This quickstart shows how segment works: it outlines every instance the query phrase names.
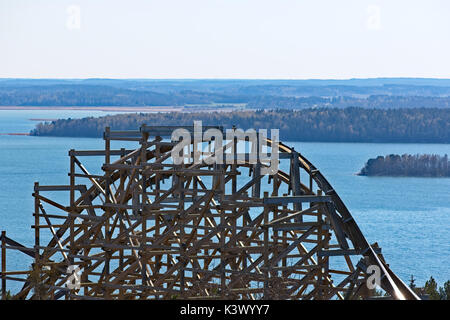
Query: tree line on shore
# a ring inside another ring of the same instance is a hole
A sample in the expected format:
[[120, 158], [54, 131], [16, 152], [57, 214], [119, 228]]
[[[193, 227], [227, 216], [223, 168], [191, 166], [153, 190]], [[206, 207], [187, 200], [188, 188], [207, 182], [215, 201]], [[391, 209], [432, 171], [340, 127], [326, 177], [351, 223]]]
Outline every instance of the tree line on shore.
[[418, 154], [414, 155], [406, 154], [400, 155], [393, 154], [385, 156], [379, 156], [376, 158], [369, 159], [365, 165], [358, 174], [362, 176], [414, 176], [419, 177], [423, 176], [428, 177], [450, 177], [450, 165], [447, 153], [443, 156], [432, 154]]
[[288, 109], [302, 109], [314, 107], [317, 108], [339, 108], [356, 107], [382, 109], [386, 109], [393, 108], [397, 109], [404, 108], [450, 108], [450, 97], [435, 97], [411, 96], [371, 95], [367, 97], [340, 96], [334, 97], [319, 97], [315, 96], [307, 97], [279, 96], [272, 96], [262, 95], [248, 99], [247, 107], [252, 108], [256, 108], [275, 109], [279, 108]]
[[370, 109], [350, 107], [345, 109], [331, 108], [313, 108], [301, 110], [287, 110], [283, 109], [273, 110], [240, 111], [226, 112], [202, 112], [180, 113], [182, 112], [121, 114], [95, 118], [91, 117], [80, 119], [65, 119], [39, 124], [31, 131], [30, 135], [41, 136], [102, 137], [105, 127], [109, 126], [113, 130], [136, 130], [142, 123], [150, 126], [175, 125], [192, 125], [194, 120], [201, 120], [204, 125], [221, 125], [225, 128], [237, 127], [243, 129], [280, 129], [280, 139], [287, 141], [338, 142], [377, 142], [420, 143], [450, 143], [450, 109], [426, 108], [402, 109]]

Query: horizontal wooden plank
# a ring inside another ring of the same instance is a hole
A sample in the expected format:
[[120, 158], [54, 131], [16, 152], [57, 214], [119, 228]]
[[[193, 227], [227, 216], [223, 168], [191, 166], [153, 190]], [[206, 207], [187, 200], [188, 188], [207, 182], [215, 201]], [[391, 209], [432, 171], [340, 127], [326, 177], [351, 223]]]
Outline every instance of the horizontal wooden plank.
[[[171, 136], [174, 131], [178, 129], [184, 129], [190, 132], [190, 133], [194, 133], [194, 126], [147, 126], [143, 125], [140, 129], [141, 132], [145, 132], [152, 136]], [[204, 132], [209, 129], [217, 129], [223, 132], [223, 127], [221, 126], [202, 126], [201, 128], [202, 132]], [[197, 128], [198, 129], [201, 127]]]
[[[106, 152], [105, 150], [70, 150], [69, 152], [69, 156], [105, 156]], [[135, 150], [130, 150], [122, 149], [120, 150], [111, 150], [110, 149], [109, 154], [113, 156], [120, 156], [125, 155]]]
[[[315, 226], [317, 227], [321, 225], [316, 223], [315, 224], [311, 224], [293, 223], [282, 223], [284, 224], [270, 225], [269, 226], [269, 227], [273, 227], [273, 230], [276, 231], [281, 231], [300, 230], [308, 230], [311, 226]], [[323, 230], [325, 229], [326, 230], [328, 228], [322, 228]], [[323, 225], [324, 227], [327, 225]]]
[[[69, 191], [71, 190], [71, 186], [69, 185], [36, 185], [34, 189], [36, 191], [43, 191], [41, 192], [48, 191]], [[83, 185], [75, 185], [74, 188], [76, 190], [83, 190], [87, 187]]]
[[123, 141], [141, 141], [142, 139], [141, 137], [137, 138], [139, 137], [111, 137], [107, 139], [110, 139], [108, 140]]
[[[76, 173], [75, 172], [74, 177], [84, 178], [93, 179], [106, 179], [107, 176], [94, 175], [88, 174], [82, 174]], [[71, 176], [70, 172], [69, 174], [68, 172], [68, 176]]]
[[273, 197], [268, 197], [263, 199], [263, 203], [266, 204], [274, 204], [281, 205], [293, 203], [315, 202], [331, 202], [331, 197], [329, 196], [314, 196], [306, 195], [304, 196], [295, 196]]
[[120, 130], [115, 130], [113, 131], [105, 132], [105, 137], [121, 137], [132, 136], [136, 137], [137, 136], [141, 136], [141, 132], [136, 130], [124, 130], [118, 131]]
[[[318, 256], [332, 256], [351, 255], [362, 255], [363, 253], [363, 251], [359, 250], [349, 249], [347, 250], [338, 249], [334, 250], [324, 250], [318, 251]], [[374, 248], [374, 250], [377, 254], [381, 253], [381, 248]]]

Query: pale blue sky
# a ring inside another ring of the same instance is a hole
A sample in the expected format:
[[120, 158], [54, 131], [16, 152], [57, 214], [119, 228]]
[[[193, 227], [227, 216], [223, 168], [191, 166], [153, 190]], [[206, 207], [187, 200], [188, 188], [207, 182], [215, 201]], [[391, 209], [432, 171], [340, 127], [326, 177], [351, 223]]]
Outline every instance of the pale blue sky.
[[[80, 0], [0, 0], [0, 77], [75, 78], [103, 77], [114, 78], [252, 78], [281, 79], [380, 77], [427, 77], [450, 78], [450, 1], [446, 0], [269, 0]], [[80, 9], [79, 29], [76, 13]]]

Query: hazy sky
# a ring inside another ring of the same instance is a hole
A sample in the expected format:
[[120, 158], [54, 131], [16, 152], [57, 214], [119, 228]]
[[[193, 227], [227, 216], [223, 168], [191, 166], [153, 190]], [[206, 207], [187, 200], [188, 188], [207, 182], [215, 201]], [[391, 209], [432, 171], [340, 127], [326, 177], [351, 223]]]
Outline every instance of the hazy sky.
[[427, 77], [450, 78], [450, 1], [445, 0], [253, 0], [83, 0], [0, 0], [0, 77], [73, 78], [103, 77], [114, 78], [271, 78], [295, 79], [316, 78], [393, 77]]

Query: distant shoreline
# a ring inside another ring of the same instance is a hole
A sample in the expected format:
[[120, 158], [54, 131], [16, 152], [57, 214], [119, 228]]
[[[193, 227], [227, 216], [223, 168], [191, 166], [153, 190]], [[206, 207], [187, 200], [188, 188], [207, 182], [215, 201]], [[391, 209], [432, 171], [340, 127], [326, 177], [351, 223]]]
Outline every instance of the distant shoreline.
[[29, 133], [0, 133], [0, 136], [6, 136], [4, 135], [15, 136], [28, 136], [31, 134]]
[[106, 112], [110, 111], [121, 112], [165, 112], [182, 111], [186, 109], [184, 107], [168, 106], [142, 107], [131, 107], [109, 106], [94, 107], [88, 106], [57, 106], [53, 107], [49, 106], [0, 106], [0, 110], [73, 110], [90, 111], [102, 111]]
[[[222, 108], [216, 109], [209, 107], [205, 106], [205, 107], [200, 106], [196, 108], [181, 106], [159, 106], [137, 107], [103, 106], [99, 107], [85, 106], [54, 106], [56, 107], [46, 106], [0, 106], [0, 111], [5, 110], [18, 110], [22, 111], [33, 110], [39, 110], [62, 111], [66, 110], [85, 111], [119, 112], [128, 113], [159, 113], [180, 112], [184, 113], [201, 112], [231, 112], [237, 109], [232, 107], [228, 108]], [[247, 109], [247, 111], [251, 111], [254, 109]]]
[[58, 121], [57, 120], [59, 119], [55, 118], [31, 118], [27, 120], [31, 121], [44, 122]]

